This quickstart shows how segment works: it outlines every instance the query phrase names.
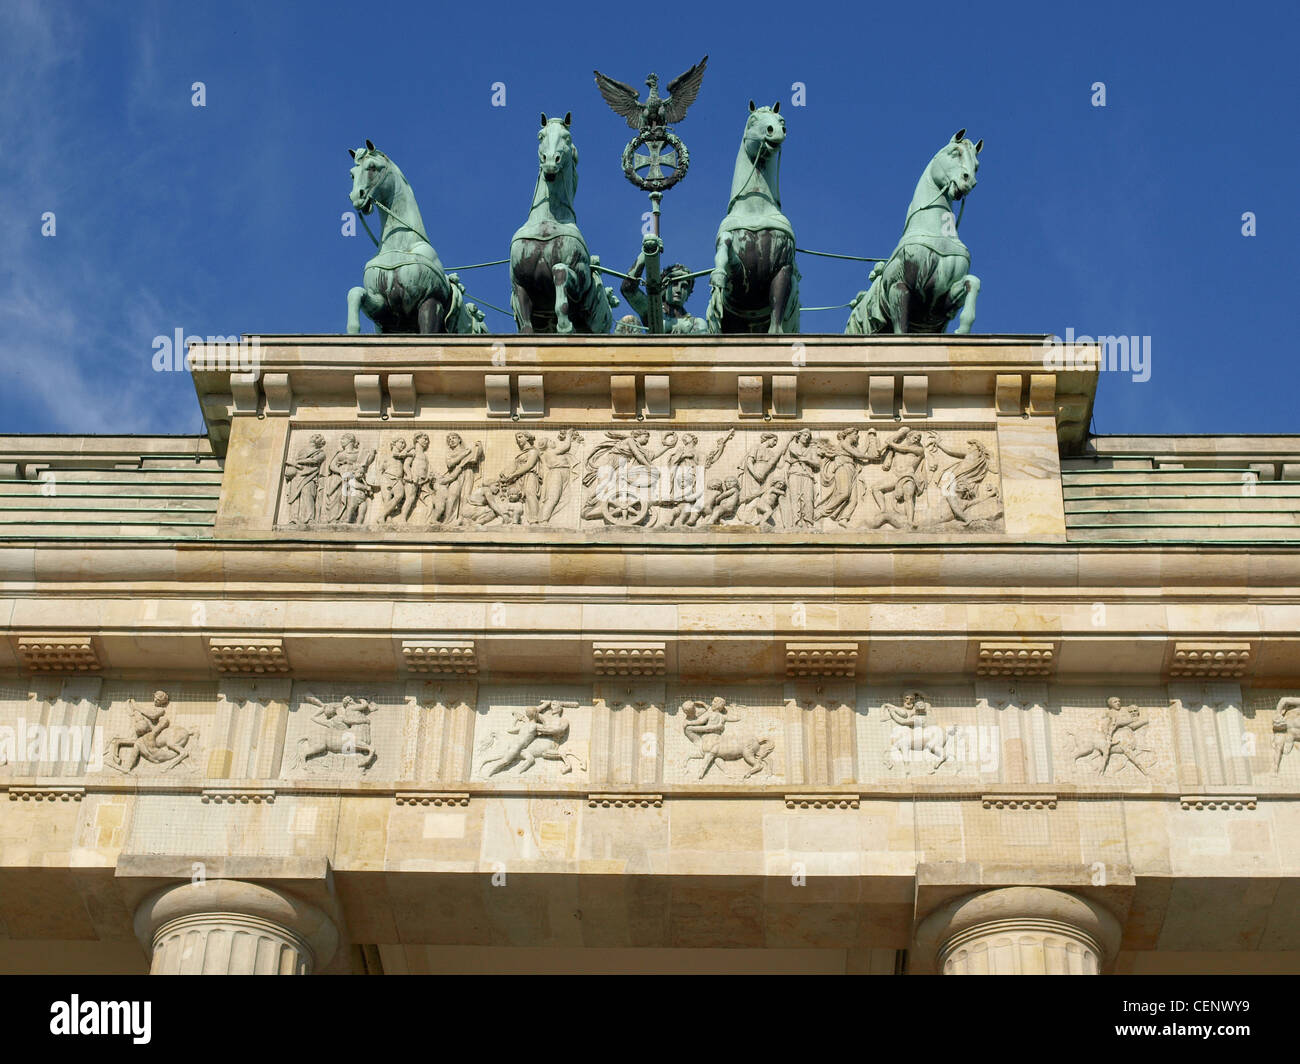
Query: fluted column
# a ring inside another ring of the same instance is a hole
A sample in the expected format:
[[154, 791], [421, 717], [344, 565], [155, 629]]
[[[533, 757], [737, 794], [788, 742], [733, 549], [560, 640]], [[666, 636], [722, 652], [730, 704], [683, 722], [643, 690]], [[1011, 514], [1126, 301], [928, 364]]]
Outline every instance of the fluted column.
[[316, 907], [265, 886], [236, 880], [209, 880], [198, 884], [184, 883], [165, 888], [148, 897], [136, 913], [135, 932], [151, 956], [151, 974], [309, 974], [328, 964], [338, 945], [338, 932], [330, 918]]
[[943, 974], [959, 975], [970, 974], [1098, 974], [1113, 958], [1120, 940], [1120, 925], [1108, 911], [1091, 900], [1059, 890], [1037, 887], [1007, 887], [979, 892], [948, 903], [923, 920], [916, 933], [917, 958]]

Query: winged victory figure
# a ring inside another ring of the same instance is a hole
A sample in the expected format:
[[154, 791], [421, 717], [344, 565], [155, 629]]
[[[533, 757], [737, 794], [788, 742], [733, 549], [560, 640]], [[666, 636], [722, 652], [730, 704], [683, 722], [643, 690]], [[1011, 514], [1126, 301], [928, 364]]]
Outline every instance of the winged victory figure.
[[699, 63], [668, 83], [666, 97], [658, 95], [658, 75], [652, 72], [645, 81], [650, 90], [647, 98], [642, 102], [636, 89], [596, 71], [595, 78], [600, 93], [615, 113], [625, 118], [630, 128], [640, 130], [661, 127], [683, 120], [689, 107], [697, 97], [708, 58], [707, 54]]

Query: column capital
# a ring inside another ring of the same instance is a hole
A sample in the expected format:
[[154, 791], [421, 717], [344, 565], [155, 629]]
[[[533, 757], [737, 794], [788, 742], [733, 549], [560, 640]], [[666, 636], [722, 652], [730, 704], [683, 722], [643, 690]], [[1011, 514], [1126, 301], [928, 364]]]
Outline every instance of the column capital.
[[920, 966], [946, 974], [1098, 974], [1116, 956], [1121, 934], [1120, 924], [1110, 912], [1090, 899], [1051, 888], [1019, 886], [986, 890], [954, 899], [927, 916], [916, 929], [915, 949]]
[[217, 879], [196, 883], [173, 884], [151, 894], [138, 908], [135, 919], [135, 933], [151, 956], [151, 974], [309, 974], [328, 965], [340, 942], [337, 928], [325, 912], [299, 899], [257, 883]]

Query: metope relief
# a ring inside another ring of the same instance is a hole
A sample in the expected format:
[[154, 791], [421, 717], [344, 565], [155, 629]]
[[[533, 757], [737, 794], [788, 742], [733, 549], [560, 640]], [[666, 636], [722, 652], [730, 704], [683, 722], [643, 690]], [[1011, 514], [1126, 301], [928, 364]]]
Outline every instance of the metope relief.
[[1144, 711], [1134, 704], [1124, 705], [1118, 696], [1109, 696], [1107, 700], [1107, 708], [1096, 717], [1096, 726], [1068, 733], [1072, 743], [1070, 756], [1078, 767], [1104, 777], [1113, 769], [1116, 775], [1130, 768], [1145, 777], [1157, 755], [1145, 742], [1146, 734], [1143, 730], [1151, 723]]
[[289, 715], [283, 760], [283, 773], [291, 777], [390, 777], [397, 771], [402, 743], [402, 714], [392, 707], [385, 713], [386, 700], [354, 692], [320, 689], [296, 692], [292, 711]]
[[556, 762], [561, 773], [567, 775], [575, 768], [587, 772], [586, 762], [576, 753], [566, 747], [571, 725], [564, 711], [578, 709], [577, 701], [542, 700], [537, 704], [512, 713], [513, 722], [500, 733], [491, 730], [478, 747], [480, 758], [478, 773], [486, 778], [516, 767], [519, 774], [527, 773], [540, 760]]
[[721, 776], [731, 776], [728, 765], [743, 766], [747, 769], [740, 774], [743, 779], [765, 772], [771, 775], [772, 767], [768, 759], [775, 749], [775, 742], [768, 734], [760, 734], [752, 728], [740, 728], [742, 718], [735, 707], [719, 696], [707, 703], [697, 700], [686, 700], [681, 707], [683, 734], [695, 749], [684, 758], [683, 768], [699, 760], [699, 779], [703, 780], [716, 765]]
[[595, 710], [590, 694], [581, 689], [540, 691], [535, 688], [503, 685], [481, 693], [473, 728], [470, 770], [472, 780], [511, 785], [526, 781], [530, 786], [548, 782], [583, 785], [589, 778], [592, 715]]
[[954, 724], [942, 725], [934, 722], [930, 713], [932, 707], [922, 691], [904, 692], [900, 705], [884, 702], [882, 708], [890, 724], [890, 745], [883, 762], [887, 770], [900, 769], [905, 775], [917, 770], [930, 774], [936, 773], [946, 764], [955, 764], [954, 742], [959, 728]]
[[480, 427], [462, 430], [374, 429], [293, 431], [284, 465], [277, 524], [285, 529], [455, 530], [485, 528], [691, 532], [733, 527], [772, 532], [927, 531], [932, 532], [1001, 531], [1002, 513], [995, 435], [991, 430], [841, 428], [812, 430], [592, 428], [548, 430]]
[[1274, 775], [1280, 775], [1284, 758], [1291, 753], [1300, 737], [1300, 697], [1292, 696], [1284, 696], [1279, 699], [1275, 708], [1272, 724], [1272, 770]]
[[124, 774], [130, 774], [147, 766], [158, 766], [161, 771], [169, 771], [187, 762], [193, 752], [198, 731], [174, 723], [169, 714], [170, 699], [167, 692], [159, 690], [154, 695], [150, 704], [144, 705], [132, 698], [128, 699], [130, 718], [130, 734], [110, 737], [103, 753], [103, 761], [106, 766]]

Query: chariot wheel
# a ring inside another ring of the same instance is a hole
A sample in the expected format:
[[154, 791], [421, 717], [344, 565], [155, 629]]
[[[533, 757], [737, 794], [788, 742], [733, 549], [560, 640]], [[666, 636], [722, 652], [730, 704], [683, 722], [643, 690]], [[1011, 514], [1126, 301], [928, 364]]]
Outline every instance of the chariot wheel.
[[647, 516], [649, 507], [647, 499], [636, 493], [624, 491], [616, 491], [603, 501], [602, 512], [609, 523], [619, 526], [629, 527], [641, 524]]

